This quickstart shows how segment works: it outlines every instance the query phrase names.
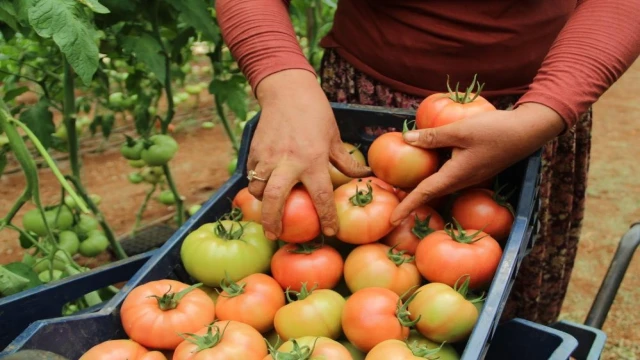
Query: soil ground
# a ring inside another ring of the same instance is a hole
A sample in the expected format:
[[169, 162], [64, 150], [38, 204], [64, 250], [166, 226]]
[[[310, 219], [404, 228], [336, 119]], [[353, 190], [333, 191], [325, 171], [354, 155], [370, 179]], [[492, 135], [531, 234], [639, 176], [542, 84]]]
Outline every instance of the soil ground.
[[[640, 220], [640, 175], [640, 149], [635, 142], [640, 132], [640, 102], [636, 95], [640, 92], [640, 60], [594, 105], [593, 146], [584, 229], [577, 260], [563, 310], [562, 318], [582, 323], [589, 309], [615, 251], [618, 241], [632, 223]], [[220, 125], [208, 131], [197, 127], [176, 132], [175, 136], [180, 145], [180, 150], [171, 165], [180, 193], [185, 196], [187, 204], [204, 202], [228, 177], [226, 168], [232, 154], [231, 146]], [[101, 195], [104, 199], [100, 207], [117, 234], [123, 235], [132, 229], [136, 212], [145, 195], [146, 187], [142, 185], [132, 185], [127, 180], [127, 174], [132, 171], [115, 147], [100, 154], [83, 154], [83, 181], [90, 191]], [[640, 323], [640, 256], [636, 256], [629, 269], [604, 327], [608, 337], [607, 348], [603, 359], [640, 359], [640, 332], [636, 331]], [[25, 184], [21, 173], [0, 176], [0, 213], [6, 213]], [[23, 254], [13, 233], [6, 231], [0, 234], [0, 264], [20, 259]], [[54, 202], [59, 195], [56, 181], [49, 170], [40, 170], [41, 188], [45, 202]], [[149, 221], [171, 213], [173, 209], [151, 201], [143, 221]], [[212, 103], [206, 94], [200, 106]], [[60, 162], [63, 171], [67, 170], [68, 162]], [[18, 218], [25, 212], [26, 208], [18, 214]]]

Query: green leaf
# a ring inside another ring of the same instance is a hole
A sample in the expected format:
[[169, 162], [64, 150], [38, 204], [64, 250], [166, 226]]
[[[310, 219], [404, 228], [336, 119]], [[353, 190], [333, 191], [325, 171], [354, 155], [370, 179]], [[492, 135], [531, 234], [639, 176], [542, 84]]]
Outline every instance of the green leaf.
[[150, 35], [145, 33], [140, 36], [128, 36], [124, 38], [122, 42], [123, 46], [127, 51], [135, 53], [137, 59], [146, 65], [150, 71], [154, 73], [160, 82], [164, 85], [165, 77], [166, 77], [165, 58], [161, 53], [162, 49], [161, 45]]
[[113, 114], [109, 114], [102, 119], [102, 133], [104, 138], [107, 139], [110, 137], [115, 121], [115, 117]]
[[34, 5], [28, 12], [29, 22], [36, 32], [43, 38], [52, 38], [61, 50], [72, 67], [86, 85], [90, 84], [93, 76], [99, 66], [99, 56], [95, 30], [88, 20], [88, 16], [82, 9], [75, 0], [34, 0]]
[[0, 0], [0, 22], [3, 22], [10, 26], [12, 29], [17, 30], [17, 25], [16, 21], [17, 13], [15, 8], [11, 1], [7, 0]]
[[93, 12], [101, 14], [106, 14], [110, 13], [109, 9], [104, 6], [97, 0], [77, 0], [92, 10]]
[[27, 279], [29, 282], [24, 290], [43, 284], [38, 277], [38, 275], [32, 268], [32, 267], [22, 262], [13, 262], [8, 264], [4, 265], [5, 268], [15, 274]]
[[165, 0], [173, 6], [176, 10], [180, 11], [182, 20], [203, 34], [203, 39], [213, 42], [218, 41], [220, 34], [219, 30], [215, 25], [214, 20], [209, 9], [209, 5], [212, 1], [196, 0]]
[[245, 119], [247, 114], [248, 108], [246, 100], [247, 96], [244, 89], [245, 81], [242, 76], [235, 76], [226, 81], [218, 80], [214, 80], [210, 83], [209, 92], [219, 98], [224, 103], [226, 103], [230, 110], [240, 119]]
[[134, 110], [134, 121], [136, 129], [138, 134], [145, 136], [149, 133], [154, 122], [154, 118], [149, 112], [149, 107], [151, 103], [152, 98], [142, 93], [139, 95], [137, 104]]
[[32, 8], [37, 0], [16, 0], [15, 5], [15, 7], [17, 10], [18, 21], [25, 25], [28, 25], [29, 23], [28, 11]]
[[20, 121], [27, 125], [36, 136], [45, 148], [49, 148], [51, 145], [51, 139], [52, 135], [55, 131], [55, 126], [53, 122], [53, 116], [48, 107], [48, 103], [45, 99], [40, 101], [25, 111], [20, 116]]
[[21, 87], [15, 88], [14, 89], [8, 90], [4, 96], [3, 100], [6, 102], [10, 101], [14, 99], [18, 96], [30, 90], [29, 89], [29, 88], [25, 86]]

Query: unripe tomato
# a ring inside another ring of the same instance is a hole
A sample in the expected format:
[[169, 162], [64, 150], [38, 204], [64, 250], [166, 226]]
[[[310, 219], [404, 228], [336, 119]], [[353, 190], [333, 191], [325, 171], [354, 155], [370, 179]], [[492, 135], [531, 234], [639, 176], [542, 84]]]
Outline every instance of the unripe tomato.
[[276, 349], [271, 349], [271, 354], [262, 360], [284, 359], [290, 358], [295, 359], [315, 359], [348, 360], [352, 360], [352, 357], [348, 349], [339, 342], [326, 337], [306, 336], [288, 340]]
[[109, 245], [108, 239], [103, 235], [94, 235], [89, 237], [84, 241], [80, 243], [79, 248], [79, 253], [84, 256], [89, 257], [94, 257], [98, 255], [107, 249]]
[[[73, 224], [73, 215], [69, 208], [65, 205], [57, 207], [45, 211], [46, 222], [52, 230], [68, 230]], [[39, 210], [37, 209], [32, 209], [23, 215], [22, 223], [25, 230], [36, 234], [40, 236], [46, 236], [47, 234], [45, 223]]]
[[[334, 189], [352, 180], [353, 179], [345, 175], [336, 168], [333, 164], [329, 164], [329, 173]], [[353, 159], [362, 165], [366, 165], [366, 160], [364, 155], [355, 145], [348, 143], [341, 143], [344, 147], [350, 154]]]
[[64, 275], [64, 272], [60, 270], [54, 269], [50, 271], [49, 270], [45, 270], [39, 273], [38, 277], [43, 283], [47, 283], [61, 279]]
[[170, 190], [163, 190], [158, 196], [158, 201], [163, 204], [166, 205], [172, 205], [176, 203], [176, 200], [174, 195], [172, 191]]
[[72, 256], [76, 254], [79, 250], [80, 242], [78, 236], [74, 232], [70, 231], [62, 231], [58, 236], [58, 247], [63, 250], [65, 250], [68, 254]]

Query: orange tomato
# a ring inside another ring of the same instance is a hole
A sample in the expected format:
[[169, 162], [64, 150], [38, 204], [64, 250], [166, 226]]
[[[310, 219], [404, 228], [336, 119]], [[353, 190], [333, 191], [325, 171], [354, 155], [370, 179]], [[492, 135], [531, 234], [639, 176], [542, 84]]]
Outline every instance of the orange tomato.
[[310, 241], [320, 235], [320, 221], [313, 202], [307, 190], [302, 186], [296, 186], [291, 191], [287, 199], [283, 208], [282, 223], [282, 232], [279, 238], [280, 240], [291, 243], [300, 243]]
[[[329, 174], [334, 188], [344, 184], [352, 180], [353, 179], [345, 175], [341, 172], [331, 163], [329, 166]], [[361, 151], [355, 145], [348, 143], [343, 143], [343, 145], [350, 154], [353, 159], [357, 162], [363, 165], [366, 165], [366, 161], [365, 157]]]
[[326, 245], [319, 245], [308, 243], [301, 244], [288, 244], [280, 248], [274, 255], [271, 261], [271, 270], [273, 277], [280, 285], [284, 289], [290, 289], [296, 291], [300, 291], [303, 283], [313, 288], [324, 289], [331, 289], [335, 287], [342, 277], [344, 263], [342, 257], [339, 252], [330, 246]]
[[223, 290], [217, 300], [216, 309], [216, 315], [219, 320], [235, 320], [250, 325], [261, 333], [265, 333], [273, 328], [273, 320], [278, 309], [285, 305], [285, 296], [277, 281], [267, 275], [260, 273], [256, 273], [246, 277], [236, 283], [226, 279], [221, 286]]
[[375, 346], [383, 341], [391, 339], [404, 340], [409, 336], [409, 327], [414, 323], [409, 320], [406, 308], [407, 304], [403, 305], [398, 295], [389, 289], [381, 288], [364, 288], [352, 294], [346, 301], [342, 314], [342, 328], [347, 339], [361, 351], [368, 352]]
[[437, 213], [434, 209], [427, 205], [423, 205], [413, 211], [381, 241], [388, 246], [394, 246], [397, 251], [405, 251], [407, 254], [414, 255], [420, 240], [435, 230], [440, 230], [444, 229], [444, 221], [441, 215]]
[[125, 339], [120, 339], [118, 340], [109, 340], [94, 346], [81, 356], [79, 360], [120, 360], [124, 359], [131, 360], [168, 360], [160, 351], [150, 351], [141, 345], [131, 340]]
[[193, 332], [212, 322], [215, 317], [215, 306], [211, 298], [203, 291], [178, 281], [164, 279], [143, 284], [133, 289], [125, 299], [120, 310], [121, 319], [124, 330], [131, 339], [144, 346], [157, 349], [173, 349], [183, 340], [178, 333]]
[[271, 354], [262, 360], [268, 360], [289, 358], [296, 359], [308, 359], [347, 360], [352, 360], [352, 357], [348, 350], [340, 343], [332, 339], [325, 337], [306, 336], [293, 339], [291, 339], [279, 346], [278, 349], [271, 349]]
[[345, 262], [344, 271], [344, 277], [349, 290], [353, 293], [365, 288], [376, 288], [376, 287], [388, 289], [400, 296], [404, 294], [411, 295], [408, 293], [411, 288], [416, 288], [421, 284], [422, 278], [411, 256], [394, 250], [390, 247], [386, 245], [378, 243], [373, 243], [360, 246], [354, 249], [348, 256]]
[[490, 235], [498, 241], [506, 240], [509, 235], [514, 219], [513, 207], [499, 194], [491, 190], [478, 188], [476, 189], [468, 189], [462, 192], [454, 201], [451, 208], [451, 216], [458, 221], [463, 228], [481, 229], [486, 233]]
[[236, 321], [220, 321], [203, 328], [188, 337], [178, 345], [173, 354], [173, 360], [236, 360], [240, 359], [245, 360], [262, 360], [268, 353], [267, 346], [261, 334], [249, 325]]
[[262, 202], [253, 196], [249, 191], [247, 187], [245, 187], [238, 192], [235, 196], [232, 202], [232, 206], [241, 210], [242, 214], [242, 221], [252, 221], [257, 223], [261, 223], [262, 217]]

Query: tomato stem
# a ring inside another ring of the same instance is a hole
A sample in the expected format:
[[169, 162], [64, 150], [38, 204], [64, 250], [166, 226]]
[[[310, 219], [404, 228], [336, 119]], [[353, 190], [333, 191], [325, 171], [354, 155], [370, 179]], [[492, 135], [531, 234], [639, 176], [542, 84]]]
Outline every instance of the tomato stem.
[[288, 250], [289, 253], [302, 254], [311, 254], [317, 250], [318, 250], [323, 247], [323, 243], [319, 244], [313, 241], [308, 242], [304, 243], [299, 243], [295, 244], [293, 248]]
[[513, 188], [503, 195], [503, 191], [507, 188], [508, 184], [503, 185], [498, 187], [498, 183], [496, 179], [496, 188], [492, 197], [495, 202], [500, 206], [505, 207], [511, 214], [515, 219], [515, 211], [512, 206], [507, 199], [511, 197], [517, 189]]
[[[311, 295], [316, 288], [317, 288], [318, 284], [314, 284], [312, 288], [308, 290], [307, 287], [307, 283], [303, 281], [300, 292], [298, 292], [294, 290], [290, 290], [289, 286], [285, 291], [285, 295], [288, 301], [289, 302], [293, 302], [297, 300], [302, 300], [306, 298]], [[290, 297], [290, 293], [291, 293], [295, 294], [296, 298], [296, 300], [294, 300]]]
[[428, 235], [434, 232], [436, 230], [429, 226], [432, 215], [433, 214], [429, 214], [424, 220], [420, 220], [418, 214], [415, 214], [415, 219], [414, 226], [411, 230], [412, 234], [414, 234], [419, 240], [424, 239]]
[[171, 285], [167, 292], [161, 296], [154, 295], [148, 296], [157, 299], [159, 308], [164, 311], [171, 310], [175, 309], [179, 304], [183, 297], [194, 289], [199, 287], [203, 285], [202, 283], [197, 283], [186, 288], [177, 293], [171, 292]]
[[403, 303], [402, 300], [408, 293], [414, 289], [414, 287], [412, 287], [399, 297], [398, 302], [398, 306], [396, 311], [396, 315], [401, 325], [405, 327], [412, 327], [420, 321], [422, 315], [419, 315], [413, 322], [410, 318], [410, 313], [408, 310], [408, 306], [411, 301], [415, 298], [419, 291], [415, 292]]
[[[225, 226], [219, 219], [214, 227], [214, 232], [216, 236], [222, 239], [227, 240], [240, 240], [243, 234], [244, 228], [242, 224], [238, 221], [233, 221], [228, 230]], [[234, 230], [234, 223], [236, 223], [240, 226], [237, 230]]]
[[[469, 87], [467, 87], [463, 95], [459, 91], [459, 82], [456, 83], [455, 91], [452, 90], [450, 86], [450, 79], [448, 74], [447, 76], [447, 87], [449, 94], [449, 98], [453, 101], [462, 104], [470, 103], [474, 101], [479, 97], [482, 90], [485, 84], [477, 82], [477, 74], [475, 74], [473, 79]], [[476, 85], [478, 86], [477, 90], [471, 98], [471, 94]]]
[[[464, 274], [458, 278], [454, 284], [454, 285], [453, 289], [461, 295], [466, 299], [468, 292], [469, 292], [470, 276], [469, 274]], [[460, 287], [458, 287], [459, 281], [464, 278], [465, 278], [465, 280]]]
[[225, 270], [225, 277], [220, 283], [220, 287], [226, 294], [224, 295], [219, 292], [220, 296], [231, 298], [241, 295], [245, 292], [244, 288], [247, 284], [245, 282], [239, 283], [235, 282], [231, 279]]
[[[468, 244], [472, 244], [478, 241], [487, 236], [487, 235], [482, 236], [476, 239], [477, 236], [482, 233], [483, 229], [477, 231], [471, 235], [467, 235], [467, 233], [456, 220], [455, 218], [452, 218], [453, 224], [449, 223], [446, 225], [444, 230], [451, 238], [451, 239], [460, 243]], [[453, 229], [454, 223], [457, 229]]]
[[[197, 346], [195, 351], [198, 352], [215, 347], [222, 339], [227, 327], [230, 323], [230, 320], [221, 331], [218, 325], [212, 324], [207, 327], [207, 334], [200, 336], [193, 333], [180, 333], [179, 335], [184, 339], [188, 341]], [[216, 330], [215, 335], [212, 331], [213, 327]]]
[[[403, 128], [402, 132], [403, 134], [409, 131], [417, 130], [416, 129], [416, 121], [414, 120], [405, 120], [403, 123]], [[408, 125], [410, 122], [412, 125], [410, 129]]]
[[371, 186], [369, 180], [366, 185], [367, 185], [367, 191], [357, 189], [358, 188], [356, 184], [356, 194], [349, 199], [351, 203], [355, 206], [364, 207], [369, 204], [373, 201], [373, 190]]
[[415, 260], [415, 256], [409, 256], [405, 255], [406, 251], [405, 250], [397, 251], [395, 249], [400, 243], [393, 245], [388, 251], [387, 254], [388, 259], [392, 261], [396, 266], [400, 266], [405, 263], [409, 263]]
[[311, 347], [307, 346], [308, 345], [300, 346], [296, 339], [291, 339], [293, 349], [286, 353], [278, 351], [272, 346], [267, 342], [269, 349], [268, 349], [272, 359], [277, 360], [306, 360], [311, 358], [311, 355], [315, 349], [316, 344], [319, 338], [316, 337]]
[[435, 360], [440, 358], [438, 357], [431, 357], [439, 353], [446, 342], [442, 342], [439, 347], [435, 348], [430, 348], [425, 345], [420, 345], [417, 341], [413, 341], [411, 344], [407, 343], [407, 346], [411, 351], [413, 355], [419, 358], [424, 358], [430, 360]]

